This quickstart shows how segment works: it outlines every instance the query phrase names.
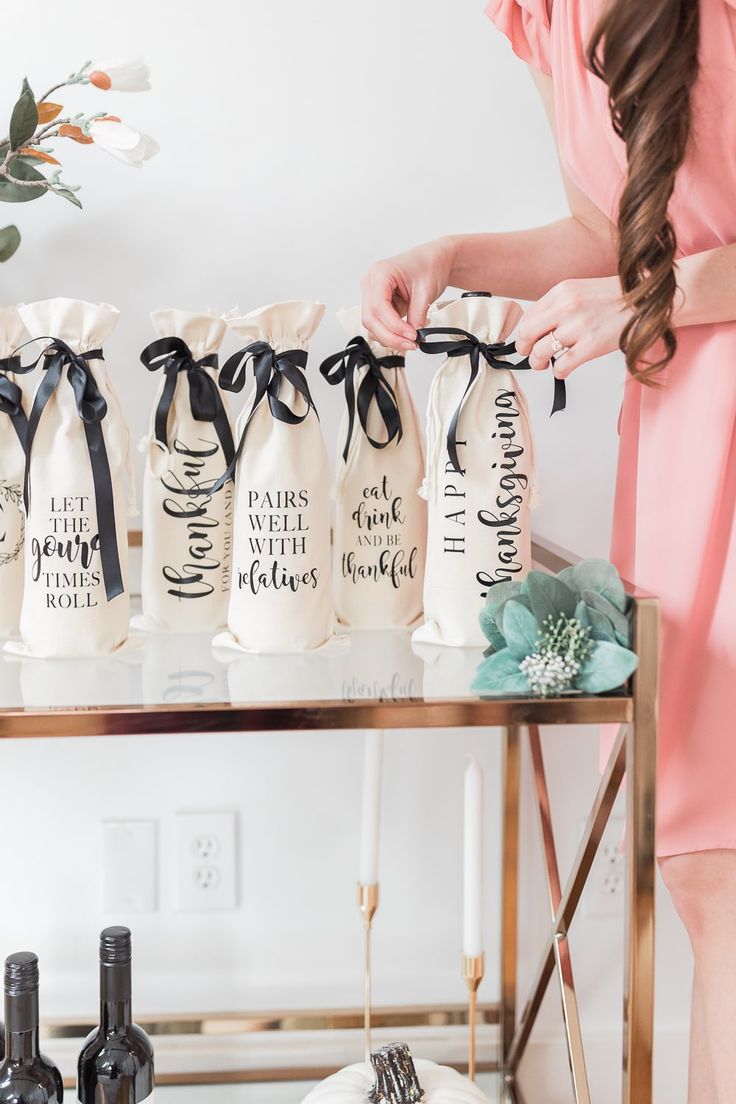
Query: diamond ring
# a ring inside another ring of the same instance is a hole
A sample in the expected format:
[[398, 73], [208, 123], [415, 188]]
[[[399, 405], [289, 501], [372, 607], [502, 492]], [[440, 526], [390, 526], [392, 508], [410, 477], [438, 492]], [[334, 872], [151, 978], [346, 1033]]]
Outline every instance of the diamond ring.
[[554, 332], [550, 332], [550, 336], [552, 340], [552, 352], [554, 356], [558, 356], [565, 348], [563, 344], [558, 338]]

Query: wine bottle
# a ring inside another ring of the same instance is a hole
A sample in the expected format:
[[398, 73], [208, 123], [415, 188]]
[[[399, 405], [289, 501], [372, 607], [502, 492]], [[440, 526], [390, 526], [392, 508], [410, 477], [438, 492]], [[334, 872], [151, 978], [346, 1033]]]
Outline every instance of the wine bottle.
[[78, 1100], [84, 1104], [154, 1104], [154, 1063], [151, 1042], [143, 1030], [132, 1021], [131, 948], [131, 932], [126, 927], [110, 927], [102, 931], [100, 938], [100, 995], [101, 1001], [100, 1026], [88, 1036], [80, 1055], [78, 1066]]
[[58, 1069], [40, 1053], [39, 1042], [38, 959], [34, 953], [20, 952], [8, 957], [5, 962], [4, 982], [5, 998], [5, 1057], [0, 1068], [0, 1104], [60, 1104], [63, 1099], [63, 1083]]

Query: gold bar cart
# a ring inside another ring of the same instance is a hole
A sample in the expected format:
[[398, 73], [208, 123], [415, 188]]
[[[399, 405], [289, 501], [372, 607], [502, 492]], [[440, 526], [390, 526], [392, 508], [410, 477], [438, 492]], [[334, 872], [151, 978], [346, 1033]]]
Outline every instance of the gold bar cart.
[[[555, 973], [558, 979], [575, 1103], [591, 1103], [568, 934], [621, 784], [626, 775], [626, 930], [622, 1101], [626, 1104], [652, 1104], [655, 875], [654, 827], [659, 627], [658, 601], [628, 586], [634, 601], [634, 637], [640, 666], [625, 692], [595, 697], [481, 700], [462, 686], [458, 693], [435, 698], [418, 696], [349, 700], [341, 695], [315, 701], [242, 702], [222, 700], [177, 705], [136, 702], [106, 706], [85, 704], [69, 707], [0, 702], [0, 739], [90, 736], [336, 729], [466, 728], [497, 727], [504, 731], [501, 980], [500, 1001], [479, 1006], [480, 1022], [499, 1026], [499, 1060], [477, 1067], [500, 1071], [508, 1104], [525, 1104], [518, 1070], [545, 995]], [[553, 832], [540, 725], [618, 723], [619, 733], [590, 812], [579, 849], [566, 884], [561, 881]], [[521, 1001], [517, 984], [519, 835], [521, 768], [521, 740], [528, 739], [547, 884], [551, 928], [527, 1000]], [[351, 1028], [361, 1024], [358, 1008], [298, 1012], [258, 1011], [162, 1016], [142, 1022], [152, 1034], [237, 1033]], [[231, 1070], [201, 1074], [167, 1074], [160, 1084], [221, 1083], [322, 1077], [331, 1070], [311, 1069]], [[375, 1028], [466, 1023], [462, 1006], [373, 1009]], [[535, 566], [555, 572], [574, 561], [565, 552], [539, 540], [534, 545]], [[47, 1036], [80, 1036], [91, 1026], [74, 1021], [46, 1024]]]

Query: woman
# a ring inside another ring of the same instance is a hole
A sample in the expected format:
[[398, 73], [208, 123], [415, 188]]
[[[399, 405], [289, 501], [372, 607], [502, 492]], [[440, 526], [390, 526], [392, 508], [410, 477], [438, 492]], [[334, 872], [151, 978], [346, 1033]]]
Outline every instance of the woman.
[[629, 371], [620, 423], [621, 435], [612, 555], [623, 575], [661, 597], [664, 628], [658, 805], [658, 851], [663, 875], [691, 940], [695, 958], [689, 1104], [730, 1104], [736, 1097], [736, 811], [736, 412], [736, 0], [534, 0], [490, 0], [486, 11], [531, 68], [557, 136], [571, 216], [553, 225], [522, 232], [443, 238], [373, 266], [364, 281], [364, 322], [383, 344], [411, 349], [430, 303], [449, 285], [536, 301], [519, 326], [517, 347], [537, 369], [547, 368], [556, 353], [556, 373], [563, 377], [599, 356], [622, 347]]

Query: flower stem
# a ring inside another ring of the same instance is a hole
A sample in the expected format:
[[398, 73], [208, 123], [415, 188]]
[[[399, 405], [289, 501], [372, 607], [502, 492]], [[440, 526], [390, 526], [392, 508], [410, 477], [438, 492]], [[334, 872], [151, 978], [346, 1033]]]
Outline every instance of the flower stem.
[[38, 104], [46, 102], [53, 93], [64, 87], [68, 86], [70, 82], [68, 79], [51, 87], [37, 102]]

